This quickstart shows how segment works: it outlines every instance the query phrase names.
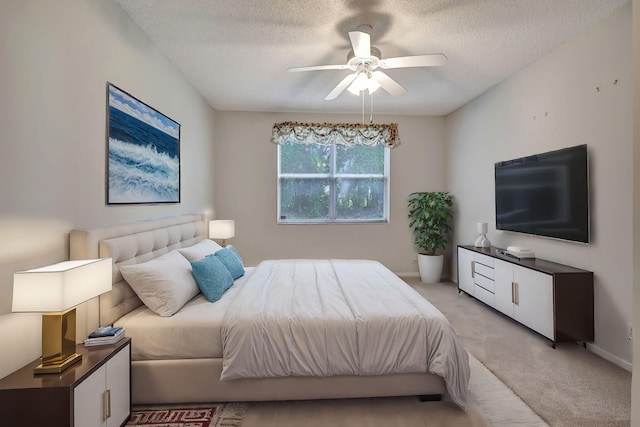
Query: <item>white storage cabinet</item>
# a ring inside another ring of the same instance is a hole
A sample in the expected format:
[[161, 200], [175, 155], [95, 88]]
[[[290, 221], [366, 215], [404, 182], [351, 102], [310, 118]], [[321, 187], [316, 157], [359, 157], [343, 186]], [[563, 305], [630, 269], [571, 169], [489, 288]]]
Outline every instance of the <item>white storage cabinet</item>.
[[496, 248], [476, 248], [472, 246], [458, 246], [458, 284], [459, 292], [464, 292], [551, 340], [553, 347], [557, 341], [593, 341], [594, 332], [593, 321], [593, 273], [583, 270], [537, 258], [520, 260], [499, 254]]

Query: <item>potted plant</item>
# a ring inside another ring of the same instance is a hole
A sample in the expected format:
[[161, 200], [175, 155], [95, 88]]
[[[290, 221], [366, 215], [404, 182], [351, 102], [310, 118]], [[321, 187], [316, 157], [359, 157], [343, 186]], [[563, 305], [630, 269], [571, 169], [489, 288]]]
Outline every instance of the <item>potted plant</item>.
[[453, 196], [447, 192], [417, 192], [410, 194], [408, 201], [410, 223], [409, 226], [413, 231], [414, 243], [422, 250], [418, 255], [418, 263], [421, 281], [425, 283], [439, 283], [442, 273], [443, 255], [435, 253], [439, 249], [445, 250], [447, 243], [447, 233], [452, 229], [450, 222], [453, 215]]

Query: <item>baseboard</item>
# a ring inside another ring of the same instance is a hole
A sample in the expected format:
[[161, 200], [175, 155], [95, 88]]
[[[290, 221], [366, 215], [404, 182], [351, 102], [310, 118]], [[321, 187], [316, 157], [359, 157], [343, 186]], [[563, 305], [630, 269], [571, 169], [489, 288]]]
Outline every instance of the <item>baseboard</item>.
[[401, 277], [405, 277], [412, 278], [419, 277], [419, 272], [394, 272], [397, 276]]
[[624, 369], [629, 372], [632, 372], [632, 363], [626, 361], [612, 354], [593, 344], [586, 343], [586, 348], [591, 352], [616, 365]]
[[[413, 278], [419, 278], [420, 276], [419, 272], [395, 272], [393, 273], [400, 277]], [[457, 283], [452, 281], [449, 277], [443, 276], [441, 279], [440, 283], [445, 282], [450, 282], [457, 285]]]

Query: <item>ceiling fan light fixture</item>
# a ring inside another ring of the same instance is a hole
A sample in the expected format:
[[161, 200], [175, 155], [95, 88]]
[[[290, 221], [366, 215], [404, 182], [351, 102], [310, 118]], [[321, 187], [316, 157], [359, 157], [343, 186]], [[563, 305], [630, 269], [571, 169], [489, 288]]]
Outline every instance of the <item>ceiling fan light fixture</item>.
[[365, 73], [364, 72], [360, 72], [355, 79], [348, 88], [348, 91], [355, 95], [359, 95], [361, 91], [366, 89], [367, 85], [367, 77]]
[[349, 92], [357, 96], [361, 94], [359, 93], [367, 89], [371, 93], [375, 92], [381, 85], [372, 77], [370, 73], [364, 72], [360, 72], [356, 78], [347, 89]]
[[377, 80], [376, 80], [372, 77], [371, 76], [368, 80], [368, 84], [367, 88], [370, 94], [371, 94], [381, 87], [381, 86]]
[[360, 92], [360, 89], [354, 88], [352, 84], [347, 90], [354, 95], [359, 96]]

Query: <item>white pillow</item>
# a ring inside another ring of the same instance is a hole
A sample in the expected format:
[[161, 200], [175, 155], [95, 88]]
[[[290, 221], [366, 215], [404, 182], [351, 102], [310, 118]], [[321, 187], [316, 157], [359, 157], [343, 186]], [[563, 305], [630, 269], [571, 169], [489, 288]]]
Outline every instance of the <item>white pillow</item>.
[[197, 261], [204, 258], [206, 256], [214, 253], [223, 248], [214, 241], [205, 239], [189, 247], [182, 248], [177, 250], [189, 261]]
[[120, 270], [123, 276], [137, 295], [148, 308], [163, 317], [172, 316], [187, 302], [199, 293], [199, 288], [193, 276], [190, 262], [183, 256], [175, 250], [147, 262], [133, 265], [121, 266]]

